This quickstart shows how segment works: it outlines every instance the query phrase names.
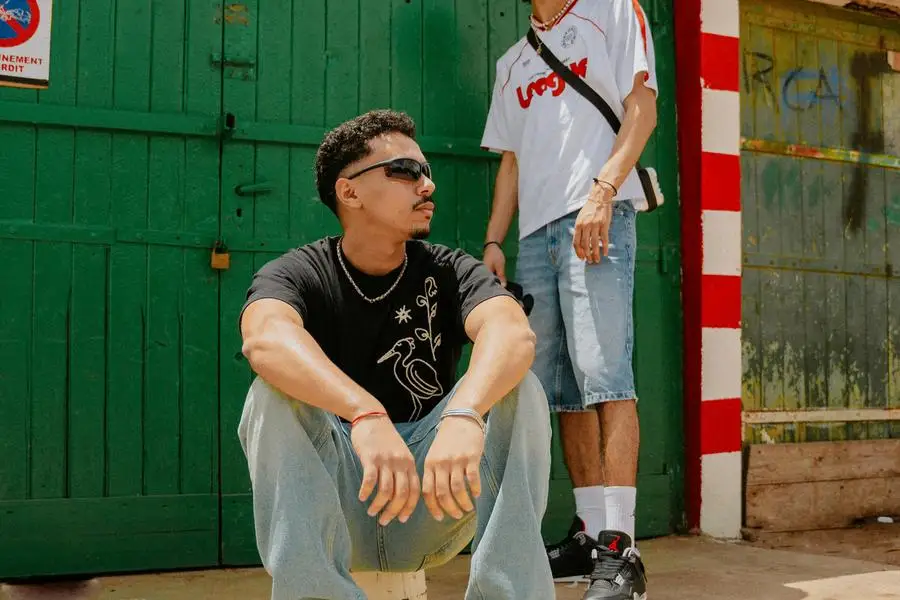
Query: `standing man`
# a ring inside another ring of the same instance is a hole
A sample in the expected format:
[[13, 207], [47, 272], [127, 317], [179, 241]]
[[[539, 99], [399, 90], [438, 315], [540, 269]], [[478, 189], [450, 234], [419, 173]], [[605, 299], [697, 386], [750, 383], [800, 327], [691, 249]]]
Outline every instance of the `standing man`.
[[[550, 414], [538, 379], [529, 372], [536, 341], [521, 306], [482, 263], [461, 251], [425, 242], [434, 212], [432, 171], [415, 140], [415, 125], [405, 114], [374, 110], [328, 132], [316, 155], [316, 179], [320, 198], [338, 217], [344, 234], [306, 244], [268, 263], [254, 276], [240, 321], [244, 353], [258, 377], [249, 390], [238, 432], [250, 470], [257, 544], [264, 565], [273, 578], [272, 599], [364, 600], [349, 571], [415, 571], [447, 562], [474, 538], [468, 600], [545, 600], [555, 595], [540, 530], [547, 500], [550, 463]], [[461, 381], [454, 381], [463, 345], [474, 343], [469, 367]]]
[[501, 247], [518, 207], [520, 237], [517, 280], [536, 302], [529, 318], [538, 339], [534, 369], [542, 383], [553, 411], [559, 413], [564, 458], [575, 488], [576, 518], [566, 539], [546, 549], [556, 579], [591, 577], [585, 600], [645, 598], [646, 582], [640, 555], [634, 547], [637, 463], [639, 434], [632, 360], [633, 338], [632, 306], [636, 245], [634, 201], [645, 197], [634, 168], [656, 124], [656, 82], [653, 47], [646, 17], [636, 0], [533, 0], [531, 23], [539, 42], [610, 103], [623, 125], [617, 136], [598, 109], [554, 72], [524, 37], [497, 62], [495, 87], [481, 146], [502, 154], [484, 248], [484, 263], [505, 282], [505, 258]]

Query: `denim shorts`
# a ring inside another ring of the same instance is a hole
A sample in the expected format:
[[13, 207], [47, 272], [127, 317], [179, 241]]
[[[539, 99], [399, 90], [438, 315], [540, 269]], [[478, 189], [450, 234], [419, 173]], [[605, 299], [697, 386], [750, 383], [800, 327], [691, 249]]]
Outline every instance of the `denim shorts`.
[[550, 223], [520, 241], [516, 277], [526, 293], [534, 296], [534, 306], [529, 316], [530, 324], [537, 338], [536, 358], [532, 368], [542, 383], [553, 412], [579, 412], [601, 402], [636, 399], [632, 362], [633, 348], [633, 300], [636, 242], [635, 211], [628, 200], [616, 203], [610, 231], [609, 254], [598, 264], [588, 264], [577, 257], [572, 244], [577, 211]]

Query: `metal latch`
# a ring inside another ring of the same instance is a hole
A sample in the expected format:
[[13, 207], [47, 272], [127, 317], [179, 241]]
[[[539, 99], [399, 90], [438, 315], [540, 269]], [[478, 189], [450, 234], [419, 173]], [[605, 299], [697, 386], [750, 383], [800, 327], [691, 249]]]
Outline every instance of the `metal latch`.
[[239, 196], [245, 196], [267, 194], [274, 190], [274, 185], [269, 182], [257, 182], [259, 183], [240, 184], [235, 187], [235, 193]]
[[218, 270], [226, 270], [230, 268], [230, 254], [226, 246], [223, 241], [217, 240], [212, 250], [211, 257], [211, 268]]

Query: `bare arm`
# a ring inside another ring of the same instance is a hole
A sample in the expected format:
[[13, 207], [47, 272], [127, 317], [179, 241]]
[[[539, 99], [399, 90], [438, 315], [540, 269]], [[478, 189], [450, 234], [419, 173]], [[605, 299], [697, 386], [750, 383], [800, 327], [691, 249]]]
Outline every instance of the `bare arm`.
[[466, 333], [474, 344], [469, 366], [465, 376], [449, 404], [448, 408], [471, 408], [483, 415], [524, 379], [535, 357], [535, 336], [522, 309], [513, 298], [501, 296], [484, 301], [471, 311], [465, 322]]
[[[507, 151], [503, 153], [496, 178], [492, 210], [487, 229], [485, 242], [492, 242], [503, 243], [518, 207], [518, 166], [516, 157], [514, 153]], [[505, 274], [505, 258], [501, 248], [496, 244], [485, 246], [483, 259], [484, 263], [494, 274], [498, 276], [502, 284], [506, 285], [507, 280]]]
[[[483, 416], [495, 404], [523, 380], [534, 359], [535, 338], [523, 311], [516, 301], [505, 296], [485, 300], [469, 313], [465, 323], [466, 334], [475, 342], [467, 373], [448, 404], [448, 408], [472, 408]], [[484, 447], [484, 433], [468, 418], [455, 418], [442, 423], [426, 458], [422, 482], [422, 493], [427, 508], [436, 520], [441, 520], [446, 513], [457, 519], [474, 510], [474, 504], [466, 489], [467, 481], [473, 497], [478, 497], [481, 492], [479, 466]]]
[[502, 155], [501, 161], [496, 178], [492, 208], [485, 241], [492, 241], [503, 242], [507, 234], [518, 205], [518, 167], [516, 157], [513, 152], [506, 151]]
[[242, 352], [247, 358], [253, 370], [269, 383], [290, 397], [333, 413], [349, 421], [366, 412], [385, 410], [380, 402], [346, 375], [328, 358], [314, 339], [304, 328], [302, 318], [291, 306], [277, 299], [261, 299], [248, 306], [243, 315], [241, 326], [243, 341]]
[[625, 113], [621, 128], [617, 136], [609, 159], [601, 170], [598, 179], [612, 183], [618, 190], [624, 182], [628, 175], [637, 163], [657, 123], [656, 95], [654, 91], [644, 85], [644, 74], [640, 73], [635, 76], [633, 89], [624, 101]]

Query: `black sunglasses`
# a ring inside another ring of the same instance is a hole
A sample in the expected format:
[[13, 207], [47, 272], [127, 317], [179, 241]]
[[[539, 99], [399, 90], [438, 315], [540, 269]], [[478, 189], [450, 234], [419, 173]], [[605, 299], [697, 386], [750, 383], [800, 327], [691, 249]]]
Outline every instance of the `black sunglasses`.
[[376, 163], [365, 168], [347, 177], [347, 179], [353, 179], [367, 172], [378, 168], [383, 167], [387, 177], [392, 178], [400, 179], [413, 182], [418, 182], [423, 175], [431, 180], [432, 176], [431, 164], [427, 163], [423, 163], [411, 158], [397, 158]]

